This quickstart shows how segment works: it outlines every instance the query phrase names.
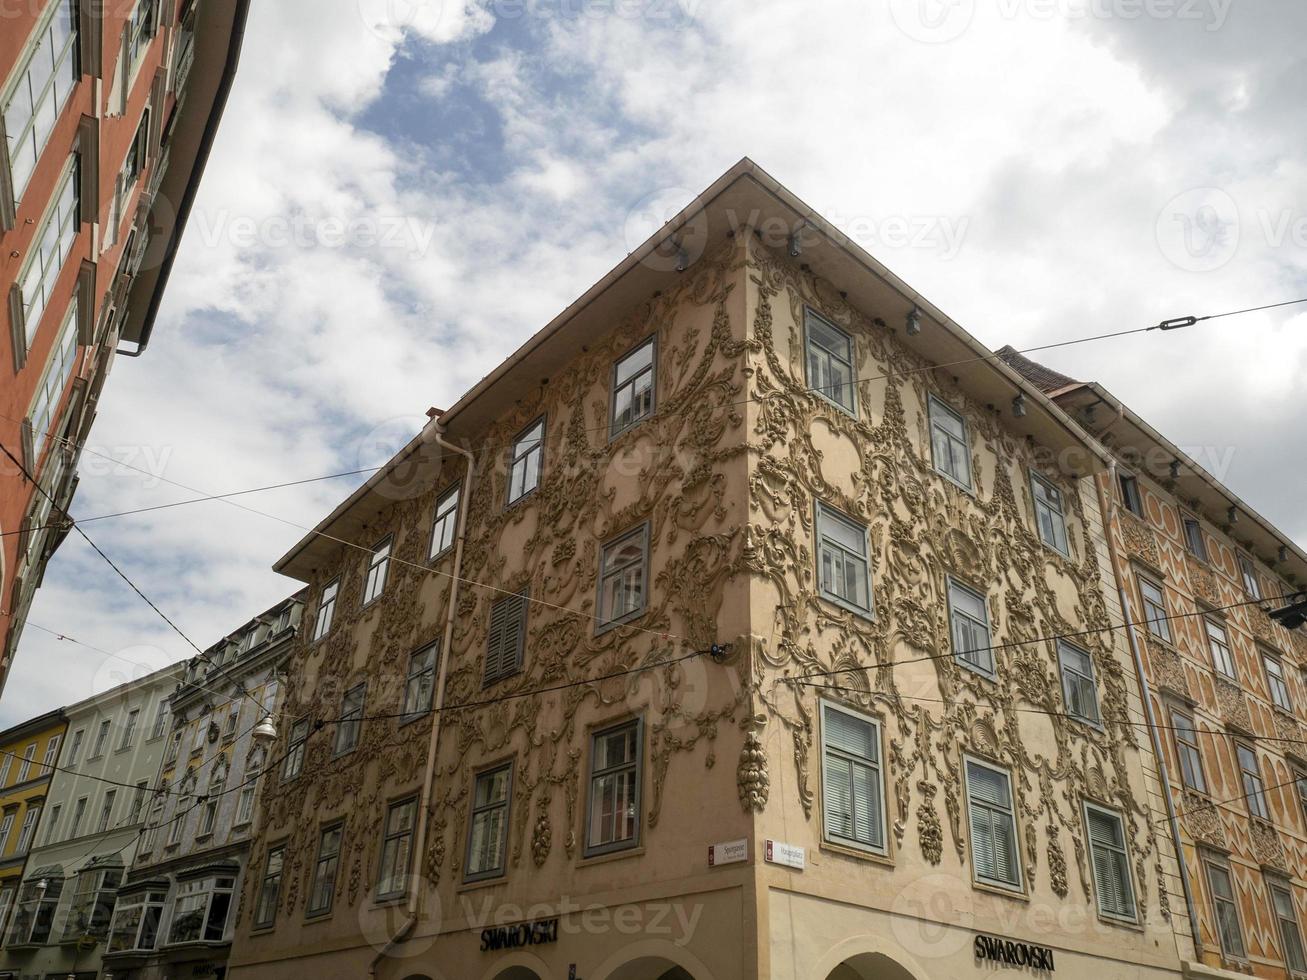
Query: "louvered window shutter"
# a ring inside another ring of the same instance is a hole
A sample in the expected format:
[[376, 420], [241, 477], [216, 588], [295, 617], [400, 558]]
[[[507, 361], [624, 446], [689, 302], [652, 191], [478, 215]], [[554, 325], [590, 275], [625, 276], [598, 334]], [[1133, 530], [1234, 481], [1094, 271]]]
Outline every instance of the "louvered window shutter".
[[492, 606], [486, 657], [484, 683], [488, 685], [517, 671], [522, 665], [522, 652], [525, 630], [525, 619], [528, 602], [527, 594], [500, 597]]

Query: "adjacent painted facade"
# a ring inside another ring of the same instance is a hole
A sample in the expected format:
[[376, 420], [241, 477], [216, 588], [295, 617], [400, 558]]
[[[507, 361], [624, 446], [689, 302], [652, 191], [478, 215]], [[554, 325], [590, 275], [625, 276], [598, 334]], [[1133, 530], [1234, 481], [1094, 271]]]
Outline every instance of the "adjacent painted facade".
[[13, 907], [28, 855], [36, 839], [54, 765], [66, 734], [66, 720], [62, 710], [56, 710], [22, 723], [0, 734], [0, 943]]
[[255, 739], [254, 730], [263, 719], [277, 714], [284, 679], [279, 676], [301, 620], [302, 602], [294, 596], [265, 611], [191, 661], [170, 704], [172, 723], [157, 783], [161, 791], [152, 796], [143, 836], [118, 894], [104, 954], [105, 971], [119, 980], [165, 980], [175, 976], [224, 978], [237, 893], [244, 880], [248, 853], [257, 822], [256, 795], [261, 775], [269, 765], [269, 746]]
[[78, 462], [114, 357], [120, 352], [137, 355], [145, 346], [235, 69], [248, 0], [127, 0], [121, 3], [33, 0], [6, 5], [0, 37], [0, 295], [5, 327], [0, 333], [0, 518], [0, 594], [8, 611], [0, 652], [1, 688], [46, 564], [69, 530], [62, 518], [75, 492]]
[[263, 820], [238, 908], [230, 965], [237, 980], [287, 977], [664, 980], [952, 978], [1010, 970], [1075, 978], [1176, 976], [1194, 956], [1140, 690], [1125, 636], [1095, 479], [1111, 459], [1040, 392], [749, 161], [742, 162], [451, 408], [276, 565], [308, 586], [304, 627], [290, 656], [275, 771], [261, 789]]

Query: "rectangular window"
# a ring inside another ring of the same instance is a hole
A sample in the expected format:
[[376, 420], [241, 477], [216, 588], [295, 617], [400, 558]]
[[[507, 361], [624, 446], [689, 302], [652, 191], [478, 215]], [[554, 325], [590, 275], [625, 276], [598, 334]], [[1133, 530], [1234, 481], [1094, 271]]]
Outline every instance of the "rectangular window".
[[50, 737], [46, 749], [42, 766], [42, 774], [47, 775], [51, 774], [57, 762], [59, 750], [62, 743], [62, 736], [57, 734]]
[[869, 552], [866, 527], [819, 501], [816, 514], [818, 545], [817, 549], [819, 588], [824, 598], [863, 614], [870, 614], [872, 610]]
[[156, 791], [141, 839], [140, 853], [148, 853], [152, 852], [157, 841], [158, 832], [164, 825], [165, 794], [167, 786], [166, 781], [162, 788]]
[[1209, 559], [1205, 540], [1200, 523], [1196, 518], [1185, 515], [1182, 516], [1184, 537], [1187, 550], [1196, 557], [1205, 561]]
[[1087, 803], [1085, 807], [1094, 883], [1099, 912], [1104, 916], [1136, 922], [1136, 909], [1123, 825], [1118, 813]]
[[120, 750], [130, 748], [133, 743], [140, 713], [139, 709], [129, 711], [122, 734], [119, 747]]
[[102, 757], [106, 749], [109, 737], [111, 723], [108, 719], [101, 722], [91, 756], [92, 759]]
[[965, 763], [972, 856], [975, 877], [978, 882], [1016, 890], [1022, 889], [1015, 817], [1009, 776], [1007, 772], [969, 758]]
[[327, 635], [331, 628], [335, 605], [339, 589], [339, 579], [335, 579], [324, 588], [319, 603], [314, 627], [313, 640], [318, 640]]
[[42, 810], [41, 805], [29, 805], [25, 813], [22, 826], [15, 850], [15, 854], [26, 854], [33, 844], [36, 830]]
[[309, 732], [309, 719], [299, 719], [293, 723], [290, 734], [287, 753], [283, 767], [283, 780], [290, 780], [298, 777], [303, 767], [305, 752], [305, 746]]
[[614, 364], [610, 436], [614, 437], [651, 415], [655, 406], [656, 350], [655, 339], [651, 337]]
[[170, 699], [164, 698], [158, 704], [154, 717], [150, 736], [151, 740], [161, 737], [165, 734], [170, 714]]
[[337, 725], [334, 752], [338, 756], [351, 752], [357, 747], [360, 737], [365, 704], [366, 684], [360, 684], [346, 692], [342, 701], [341, 711]]
[[1225, 626], [1212, 618], [1205, 618], [1205, 626], [1214, 666], [1219, 673], [1232, 680], [1238, 679], [1236, 669]]
[[133, 73], [155, 35], [155, 0], [137, 0], [128, 25], [128, 55], [127, 62]]
[[314, 868], [307, 910], [309, 916], [322, 915], [331, 911], [334, 901], [339, 855], [343, 829], [341, 824], [322, 830], [317, 858]]
[[[46, 834], [43, 842], [47, 845], [56, 842], [58, 823], [62, 810], [62, 804], [56, 804], [51, 807], [46, 822]], [[7, 841], [7, 829], [0, 826], [0, 853], [3, 853], [4, 846]]]
[[89, 936], [99, 938], [105, 935], [109, 926], [117, 890], [121, 883], [123, 872], [119, 868], [101, 871], [91, 870], [83, 871], [77, 875], [72, 905], [67, 912], [62, 937], [64, 942], [77, 941]]
[[832, 704], [822, 703], [822, 740], [823, 744], [822, 803], [824, 836], [828, 841], [880, 853], [885, 852], [882, 774], [879, 753], [879, 724], [870, 718]]
[[528, 603], [527, 594], [523, 594], [500, 597], [492, 604], [484, 678], [484, 685], [489, 685], [519, 672], [522, 668]]
[[138, 823], [142, 820], [144, 805], [148, 790], [148, 781], [142, 781], [137, 783], [133, 796], [129, 813], [128, 823], [133, 825]]
[[68, 168], [28, 252], [27, 262], [20, 274], [21, 296], [26, 343], [29, 348], [40, 324], [43, 313], [50, 301], [56, 282], [79, 232], [79, 211], [77, 169], [75, 160]]
[[389, 898], [403, 894], [407, 886], [411, 852], [417, 809], [417, 800], [409, 799], [389, 806], [381, 852], [378, 898]]
[[1045, 544], [1065, 556], [1069, 557], [1069, 548], [1063, 502], [1061, 491], [1040, 475], [1031, 473], [1031, 479], [1036, 519], [1040, 538]]
[[1238, 554], [1238, 560], [1243, 586], [1248, 597], [1259, 601], [1262, 597], [1260, 583], [1255, 566], [1251, 558], [1244, 554]]
[[470, 819], [466, 874], [468, 881], [496, 877], [505, 872], [509, 809], [511, 793], [511, 764], [507, 764], [481, 774], [476, 777]]
[[4, 935], [7, 924], [8, 914], [12, 905], [16, 889], [12, 886], [7, 886], [0, 889], [0, 936]]
[[269, 928], [274, 925], [278, 910], [284, 864], [285, 852], [284, 845], [269, 850], [258, 895], [254, 918], [254, 927], [259, 928]]
[[456, 485], [439, 498], [436, 505], [430, 549], [430, 558], [434, 559], [442, 555], [453, 547], [457, 526], [460, 495], [460, 486]]
[[74, 807], [73, 818], [70, 828], [69, 839], [77, 838], [80, 834], [81, 826], [88, 804], [88, 797], [83, 797], [78, 799]]
[[1204, 794], [1207, 791], [1201, 749], [1198, 740], [1198, 735], [1191, 717], [1174, 709], [1170, 715], [1183, 784], [1188, 788]]
[[433, 643], [411, 655], [406, 680], [403, 708], [404, 722], [424, 715], [431, 710], [434, 687], [434, 675], [438, 650], [438, 644]]
[[932, 395], [929, 401], [929, 412], [933, 460], [935, 469], [967, 490], [972, 490], [970, 449], [966, 425], [962, 416]]
[[1206, 866], [1209, 888], [1212, 898], [1218, 935], [1222, 951], [1229, 958], [1243, 960], [1246, 956], [1231, 877], [1228, 868], [1208, 859]]
[[1058, 647], [1063, 689], [1068, 714], [1074, 719], [1093, 725], [1099, 725], [1101, 721], [1091, 655], [1085, 651], [1065, 641], [1059, 640]]
[[959, 664], [992, 680], [996, 675], [986, 599], [977, 592], [951, 579], [949, 583], [949, 610], [954, 657]]
[[225, 739], [230, 740], [235, 738], [238, 732], [241, 706], [241, 701], [233, 700], [229, 707], [223, 734]]
[[167, 897], [166, 892], [149, 892], [119, 899], [110, 929], [107, 951], [113, 953], [139, 950], [154, 951], [157, 942], [163, 910]]
[[179, 882], [174, 902], [172, 922], [168, 937], [168, 944], [222, 941], [225, 937], [227, 920], [231, 905], [234, 877], [221, 877]]
[[20, 200], [66, 103], [81, 76], [76, 55], [77, 24], [72, 0], [56, 0], [42, 19], [35, 33], [36, 42], [27, 60], [18, 70], [15, 81], [3, 104], [4, 123], [15, 204]]
[[1172, 638], [1164, 593], [1161, 586], [1146, 578], [1139, 576], [1138, 581], [1146, 626], [1150, 634], [1166, 642], [1171, 642]]
[[6, 946], [30, 945], [45, 945], [50, 941], [65, 879], [59, 875], [49, 879], [29, 879], [23, 883]]
[[1263, 651], [1263, 662], [1272, 702], [1278, 707], [1286, 711], [1293, 711], [1292, 703], [1289, 689], [1281, 661], [1276, 657]]
[[15, 757], [13, 753], [5, 752], [3, 755], [3, 760], [0, 764], [0, 788], [5, 787], [8, 783], [13, 761]]
[[1295, 974], [1307, 973], [1307, 956], [1305, 952], [1296, 909], [1290, 885], [1286, 883], [1268, 882], [1274, 913], [1279, 925], [1279, 931], [1284, 952], [1285, 965]]
[[1269, 819], [1269, 810], [1256, 753], [1253, 747], [1240, 743], [1235, 746], [1246, 803], [1250, 814], [1263, 819]]
[[109, 828], [116, 799], [116, 790], [108, 790], [105, 795], [97, 827], [97, 832], [102, 833], [106, 832]]
[[852, 337], [809, 309], [805, 313], [807, 382], [810, 389], [846, 412], [856, 417], [856, 390], [854, 380], [854, 346]]
[[0, 856], [4, 856], [12, 830], [15, 819], [15, 811], [12, 810], [5, 813], [2, 819], [0, 819]]
[[392, 543], [392, 539], [388, 538], [376, 546], [371, 554], [365, 580], [363, 596], [363, 605], [365, 606], [377, 599], [385, 589]]
[[1142, 498], [1137, 478], [1131, 474], [1120, 472], [1118, 478], [1121, 500], [1127, 510], [1139, 517], [1143, 517], [1144, 513]]
[[37, 743], [33, 742], [25, 748], [18, 773], [16, 783], [22, 783], [29, 779], [31, 775], [32, 766], [37, 750]]
[[538, 487], [541, 473], [545, 420], [541, 418], [528, 427], [513, 443], [509, 469], [508, 504], [512, 504], [534, 490]]
[[[81, 729], [74, 732], [69, 749], [69, 754], [66, 760], [66, 766], [71, 767], [77, 765], [80, 760], [80, 752], [83, 744], [85, 732]], [[3, 785], [3, 777], [0, 777], [0, 785]]]
[[183, 732], [179, 729], [173, 735], [166, 749], [163, 763], [164, 767], [174, 764], [179, 757], [183, 738]]
[[[257, 790], [256, 785], [248, 785], [241, 788], [238, 798], [234, 827], [244, 827], [252, 822]], [[251, 773], [248, 778], [253, 778], [255, 774]]]
[[642, 744], [642, 724], [638, 718], [593, 735], [591, 742], [591, 769], [587, 815], [586, 856], [635, 847], [639, 839], [639, 821]]
[[602, 631], [640, 616], [645, 611], [647, 598], [646, 582], [647, 576], [649, 528], [647, 524], [627, 533], [603, 547], [600, 560], [597, 630]]

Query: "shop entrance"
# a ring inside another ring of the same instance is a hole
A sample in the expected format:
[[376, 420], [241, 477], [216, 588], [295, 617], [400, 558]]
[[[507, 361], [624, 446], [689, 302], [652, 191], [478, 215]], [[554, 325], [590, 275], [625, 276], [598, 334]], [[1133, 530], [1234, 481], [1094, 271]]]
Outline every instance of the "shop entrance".
[[845, 960], [827, 975], [826, 980], [914, 980], [913, 975], [889, 957], [878, 953], [863, 953]]

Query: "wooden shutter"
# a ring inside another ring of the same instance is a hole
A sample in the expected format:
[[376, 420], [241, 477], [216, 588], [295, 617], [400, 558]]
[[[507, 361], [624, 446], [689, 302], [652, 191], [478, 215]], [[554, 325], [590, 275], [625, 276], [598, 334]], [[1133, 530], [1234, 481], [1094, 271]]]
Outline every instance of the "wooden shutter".
[[485, 666], [484, 681], [487, 685], [517, 672], [521, 666], [526, 624], [527, 596], [525, 592], [518, 595], [504, 596], [494, 602], [492, 606]]

